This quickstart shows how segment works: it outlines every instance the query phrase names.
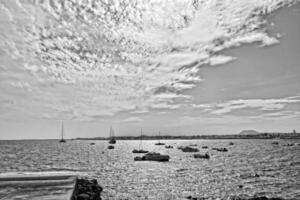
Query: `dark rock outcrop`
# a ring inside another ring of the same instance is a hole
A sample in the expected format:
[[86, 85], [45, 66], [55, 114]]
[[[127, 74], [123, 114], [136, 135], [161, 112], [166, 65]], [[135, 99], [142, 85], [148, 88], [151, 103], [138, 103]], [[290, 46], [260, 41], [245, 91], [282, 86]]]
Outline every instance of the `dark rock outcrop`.
[[109, 144], [108, 149], [114, 149], [114, 146], [110, 145]]
[[181, 147], [177, 148], [180, 149], [184, 152], [199, 152], [199, 149], [187, 146], [185, 147]]
[[210, 159], [210, 155], [207, 153], [203, 154], [194, 154], [194, 158], [206, 159]]
[[134, 153], [148, 153], [150, 151], [140, 149], [140, 150], [135, 149], [131, 152]]
[[252, 197], [246, 196], [241, 195], [243, 196], [235, 196], [230, 198], [230, 200], [285, 200], [285, 199], [278, 197], [269, 197], [271, 198], [264, 196], [256, 196]]
[[145, 155], [141, 157], [138, 157], [140, 156], [134, 158], [135, 161], [153, 161], [164, 162], [168, 162], [170, 158], [170, 156], [168, 155], [163, 155], [159, 153], [151, 152], [149, 153], [148, 153]]
[[292, 143], [288, 143], [290, 144], [284, 144], [281, 146], [294, 146], [294, 144]]
[[170, 149], [174, 147], [170, 145], [166, 145], [168, 146], [165, 146], [165, 148]]
[[227, 152], [229, 150], [226, 148], [211, 148], [214, 150], [221, 152]]
[[202, 146], [202, 149], [208, 149], [208, 146]]
[[101, 200], [101, 193], [103, 189], [102, 188], [98, 183], [96, 179], [90, 179], [80, 178], [76, 180], [76, 182], [75, 189], [72, 197], [71, 200]]

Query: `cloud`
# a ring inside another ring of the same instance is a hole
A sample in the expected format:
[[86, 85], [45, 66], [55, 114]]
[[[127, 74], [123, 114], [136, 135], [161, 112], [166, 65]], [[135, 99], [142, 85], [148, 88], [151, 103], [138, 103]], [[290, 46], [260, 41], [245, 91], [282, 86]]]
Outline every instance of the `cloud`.
[[119, 121], [119, 122], [124, 123], [134, 123], [143, 122], [144, 120], [140, 118], [136, 117], [131, 117], [124, 119]]
[[32, 91], [31, 85], [27, 82], [21, 81], [15, 81], [10, 83], [13, 87], [18, 88], [29, 91]]
[[227, 63], [232, 61], [236, 59], [236, 58], [230, 56], [226, 56], [220, 55], [222, 56], [215, 56], [210, 58], [210, 63], [209, 61], [210, 65], [214, 66], [212, 65], [218, 65]]
[[204, 109], [212, 114], [217, 115], [222, 115], [230, 113], [236, 110], [254, 108], [259, 109], [262, 111], [278, 111], [284, 109], [288, 104], [292, 104], [299, 103], [300, 101], [300, 97], [298, 96], [295, 96], [291, 97], [275, 99], [245, 99], [233, 100], [222, 103], [197, 105], [192, 105], [193, 107], [198, 108], [204, 108]]
[[[201, 1], [196, 2], [185, 0], [163, 1], [130, 1], [121, 3], [117, 1], [87, 3], [83, 1], [76, 1], [71, 4], [47, 0], [39, 2], [14, 2], [10, 4], [0, 3], [0, 7], [8, 16], [5, 27], [0, 35], [0, 48], [10, 60], [7, 66], [24, 66], [24, 77], [29, 72], [35, 76], [31, 83], [38, 89], [36, 96], [24, 98], [25, 105], [36, 103], [34, 107], [40, 106], [40, 113], [57, 111], [58, 115], [49, 116], [71, 115], [75, 118], [95, 118], [114, 115], [120, 112], [136, 112], [154, 109], [179, 109], [184, 104], [190, 103], [192, 97], [187, 95], [181, 95], [184, 91], [193, 88], [202, 80], [199, 76], [199, 69], [206, 64], [214, 65], [228, 63], [236, 58], [219, 54], [221, 50], [246, 43], [261, 42], [262, 46], [267, 46], [278, 42], [278, 40], [268, 35], [264, 28], [265, 21], [264, 16], [283, 6], [295, 2], [295, 0], [261, 0], [257, 1], [225, 0], [217, 3], [213, 0]], [[54, 107], [71, 107], [68, 112]], [[265, 106], [265, 109], [278, 109], [277, 104], [272, 107]], [[17, 87], [26, 87], [23, 85], [13, 84]], [[227, 112], [226, 108], [218, 112]], [[8, 72], [15, 73], [13, 68]], [[231, 109], [238, 107], [231, 105]]]

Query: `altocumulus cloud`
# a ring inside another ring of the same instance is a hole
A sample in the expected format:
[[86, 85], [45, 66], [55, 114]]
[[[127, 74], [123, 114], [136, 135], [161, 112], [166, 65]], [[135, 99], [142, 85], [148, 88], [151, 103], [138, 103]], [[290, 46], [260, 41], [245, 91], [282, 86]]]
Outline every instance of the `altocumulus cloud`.
[[[296, 0], [229, 0], [217, 1], [213, 0], [201, 1], [190, 0], [120, 1], [98, 1], [94, 0], [84, 1], [47, 1], [1, 1], [0, 6], [1, 15], [6, 16], [0, 23], [0, 43], [1, 57], [7, 57], [2, 64], [2, 70], [11, 73], [17, 72], [10, 66], [23, 66], [16, 70], [25, 76], [34, 75], [30, 83], [34, 88], [37, 95], [24, 97], [22, 102], [15, 102], [24, 109], [32, 102], [40, 102], [35, 104], [41, 106], [40, 111], [49, 118], [68, 117], [98, 118], [102, 116], [113, 115], [121, 111], [140, 112], [145, 112], [150, 109], [176, 109], [191, 101], [191, 97], [181, 95], [182, 91], [192, 88], [200, 81], [199, 70], [203, 64], [217, 65], [232, 61], [234, 58], [219, 54], [221, 50], [247, 43], [261, 42], [262, 47], [277, 43], [279, 39], [269, 36], [264, 30], [265, 21], [264, 16], [280, 7], [296, 2]], [[261, 105], [261, 101], [232, 102], [241, 103], [245, 106], [255, 104], [266, 109], [276, 109], [280, 103], [273, 103], [274, 107]], [[237, 105], [226, 104], [227, 108], [220, 109], [215, 112], [223, 113], [241, 107]], [[18, 84], [12, 83], [15, 87], [26, 88], [24, 84]], [[6, 98], [19, 98], [7, 93]]]
[[230, 113], [235, 110], [243, 109], [248, 108], [246, 109], [253, 108], [258, 109], [262, 111], [278, 111], [284, 109], [287, 105], [300, 103], [300, 97], [298, 96], [294, 96], [292, 97], [273, 99], [244, 99], [232, 100], [225, 102], [220, 103], [208, 104], [193, 105], [194, 108], [198, 108], [215, 115], [223, 115], [229, 113]]

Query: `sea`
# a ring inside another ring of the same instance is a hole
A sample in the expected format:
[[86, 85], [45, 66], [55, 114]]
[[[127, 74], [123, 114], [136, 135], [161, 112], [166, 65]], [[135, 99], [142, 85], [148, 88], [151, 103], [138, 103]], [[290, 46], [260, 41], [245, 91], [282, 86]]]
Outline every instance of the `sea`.
[[[155, 146], [156, 140], [147, 140], [142, 142], [143, 149], [169, 155], [170, 162], [133, 161], [136, 155], [131, 151], [140, 147], [140, 141], [117, 141], [114, 149], [108, 150], [108, 141], [102, 140], [69, 140], [65, 143], [60, 143], [56, 140], [0, 141], [0, 173], [7, 172], [34, 171], [71, 171], [79, 175], [97, 179], [99, 183], [103, 188], [102, 198], [115, 200], [128, 199], [132, 200], [145, 199], [185, 199], [189, 196], [206, 199], [228, 199], [234, 196], [244, 195], [253, 196], [279, 197], [287, 199], [300, 199], [300, 140], [278, 140], [279, 144], [273, 144], [274, 140], [161, 140], [167, 145], [172, 145], [174, 149], [167, 149], [163, 146]], [[199, 154], [208, 152], [211, 156], [209, 160], [203, 159], [195, 159], [192, 153], [184, 153], [177, 147], [191, 145], [199, 150]], [[212, 149], [222, 147], [227, 148], [229, 152], [219, 152]], [[208, 149], [202, 149], [202, 146], [208, 146]], [[229, 145], [231, 141], [235, 145]]]

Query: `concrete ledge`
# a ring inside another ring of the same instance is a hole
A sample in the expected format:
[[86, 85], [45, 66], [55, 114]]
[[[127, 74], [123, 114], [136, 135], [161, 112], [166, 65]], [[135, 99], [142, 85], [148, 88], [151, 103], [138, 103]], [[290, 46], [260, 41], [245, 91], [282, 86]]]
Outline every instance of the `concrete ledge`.
[[0, 199], [3, 200], [59, 200], [71, 200], [76, 184], [77, 176], [75, 173], [65, 172], [17, 172], [15, 173], [6, 173], [0, 174]]

